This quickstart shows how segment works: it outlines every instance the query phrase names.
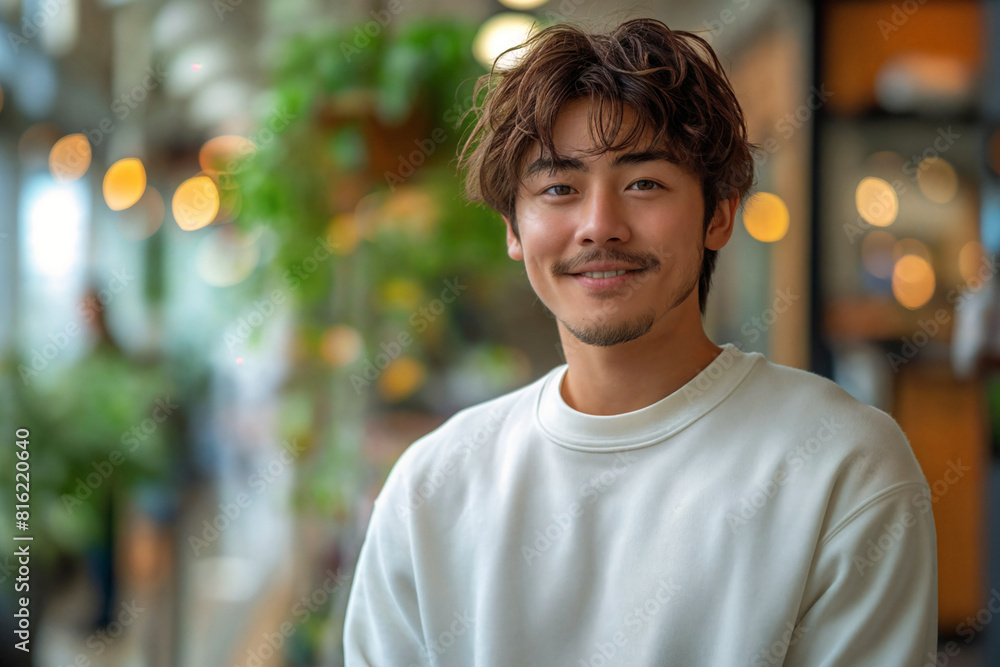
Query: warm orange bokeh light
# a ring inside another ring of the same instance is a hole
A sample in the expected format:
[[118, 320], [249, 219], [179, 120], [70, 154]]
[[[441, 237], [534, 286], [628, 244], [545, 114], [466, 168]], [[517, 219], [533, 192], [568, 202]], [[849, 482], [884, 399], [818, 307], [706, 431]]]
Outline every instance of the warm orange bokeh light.
[[743, 223], [749, 234], [755, 239], [762, 242], [774, 242], [783, 238], [789, 229], [790, 219], [788, 208], [782, 199], [776, 194], [765, 192], [755, 193], [748, 201], [743, 212]]
[[187, 231], [197, 230], [211, 223], [219, 210], [220, 198], [218, 190], [211, 178], [207, 176], [195, 176], [181, 183], [175, 192], [172, 201], [172, 210], [175, 220], [180, 228]]
[[360, 358], [363, 347], [363, 342], [359, 333], [355, 328], [345, 325], [334, 325], [325, 331], [321, 345], [321, 357], [334, 367], [341, 367], [349, 364]]
[[882, 179], [873, 177], [866, 177], [860, 181], [856, 189], [855, 196], [856, 207], [859, 214], [864, 220], [873, 225], [883, 227], [890, 225], [894, 222], [898, 214], [898, 200], [896, 192], [889, 183]]
[[59, 182], [71, 182], [79, 179], [85, 174], [91, 163], [92, 157], [91, 147], [86, 135], [77, 133], [64, 136], [55, 143], [49, 153], [49, 169], [54, 179]]
[[935, 277], [933, 269], [928, 261], [920, 256], [907, 254], [902, 256], [896, 263], [892, 277], [892, 290], [895, 297], [900, 304], [911, 310], [919, 308], [926, 304], [933, 296], [935, 288]]
[[401, 356], [384, 369], [378, 380], [378, 389], [383, 398], [392, 402], [400, 401], [408, 397], [422, 385], [426, 378], [426, 370], [423, 364], [410, 356]]
[[103, 186], [104, 199], [111, 210], [123, 210], [135, 204], [142, 196], [146, 187], [146, 174], [142, 162], [137, 158], [126, 158], [116, 162], [110, 166], [105, 175]]

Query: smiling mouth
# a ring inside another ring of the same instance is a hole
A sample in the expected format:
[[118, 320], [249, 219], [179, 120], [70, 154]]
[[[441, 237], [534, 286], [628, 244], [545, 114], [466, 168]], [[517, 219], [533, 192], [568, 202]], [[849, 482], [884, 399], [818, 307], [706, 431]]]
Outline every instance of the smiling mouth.
[[600, 271], [592, 271], [569, 274], [575, 276], [582, 276], [594, 279], [608, 279], [627, 274], [642, 272], [645, 269], [632, 269], [630, 270]]

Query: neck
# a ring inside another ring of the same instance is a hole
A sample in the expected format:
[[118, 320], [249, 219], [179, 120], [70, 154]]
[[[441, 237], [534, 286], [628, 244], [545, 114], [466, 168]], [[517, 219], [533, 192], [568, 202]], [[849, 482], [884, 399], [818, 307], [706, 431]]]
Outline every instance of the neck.
[[561, 389], [562, 398], [568, 406], [579, 412], [594, 415], [614, 415], [641, 409], [658, 401], [684, 386], [714, 360], [722, 350], [708, 339], [698, 318], [696, 326], [663, 330], [653, 329], [635, 340], [608, 347], [598, 347], [581, 343], [560, 324], [559, 332], [568, 367]]

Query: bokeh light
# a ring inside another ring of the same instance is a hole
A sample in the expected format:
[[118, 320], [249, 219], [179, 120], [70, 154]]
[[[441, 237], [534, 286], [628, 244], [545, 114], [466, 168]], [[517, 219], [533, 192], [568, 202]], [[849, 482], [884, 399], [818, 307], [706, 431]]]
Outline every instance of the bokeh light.
[[501, 4], [502, 4], [509, 8], [521, 11], [534, 9], [548, 2], [548, 0], [499, 0]]
[[531, 15], [513, 12], [506, 12], [494, 16], [483, 23], [476, 36], [473, 45], [473, 53], [478, 62], [487, 68], [491, 68], [495, 61], [497, 69], [504, 70], [514, 66], [523, 49], [519, 49], [506, 53], [503, 58], [497, 59], [506, 50], [517, 46], [526, 41], [536, 29], [535, 19]]
[[172, 212], [175, 220], [180, 228], [186, 231], [191, 231], [199, 229], [211, 223], [215, 217], [220, 207], [220, 194], [215, 184], [209, 176], [199, 175], [186, 180], [178, 186], [172, 199]]
[[333, 248], [333, 252], [339, 255], [349, 255], [354, 251], [360, 239], [360, 233], [355, 215], [350, 213], [346, 213], [334, 217], [330, 223], [327, 232], [327, 239]]
[[922, 258], [928, 262], [932, 262], [932, 256], [928, 247], [922, 242], [912, 238], [903, 238], [896, 242], [893, 247], [893, 260], [897, 261], [905, 255], [914, 255]]
[[919, 188], [928, 199], [936, 203], [946, 203], [952, 200], [957, 192], [958, 184], [958, 177], [953, 167], [944, 159], [937, 157], [928, 157], [919, 164], [917, 176]]
[[424, 292], [420, 285], [415, 281], [405, 278], [396, 278], [387, 281], [380, 291], [381, 302], [387, 306], [406, 311], [416, 309], [424, 298]]
[[333, 367], [342, 367], [354, 362], [361, 357], [363, 346], [362, 338], [357, 329], [347, 325], [334, 325], [325, 331], [322, 338], [320, 353], [323, 359]]
[[79, 179], [85, 174], [91, 163], [92, 153], [89, 141], [84, 134], [76, 133], [62, 137], [54, 144], [49, 154], [49, 170], [56, 182], [71, 182]]
[[378, 389], [381, 396], [388, 401], [395, 402], [403, 400], [411, 395], [424, 383], [427, 373], [423, 364], [414, 358], [407, 356], [401, 356], [389, 364], [378, 378]]
[[894, 296], [900, 304], [911, 310], [920, 308], [932, 298], [935, 288], [935, 276], [932, 266], [927, 260], [920, 256], [907, 254], [902, 256], [896, 263], [892, 276], [892, 290]]
[[142, 196], [146, 187], [146, 173], [142, 162], [137, 158], [124, 158], [111, 165], [105, 174], [103, 186], [104, 199], [111, 210], [123, 210], [135, 204]]
[[790, 222], [790, 216], [787, 206], [781, 198], [775, 194], [766, 192], [759, 192], [750, 197], [746, 205], [743, 214], [743, 223], [748, 232], [754, 239], [764, 242], [775, 242], [784, 237], [788, 230]]
[[897, 217], [899, 204], [897, 194], [890, 184], [881, 178], [867, 177], [861, 180], [856, 189], [855, 200], [857, 210], [862, 219], [875, 226], [883, 227], [891, 225]]
[[205, 142], [199, 151], [199, 162], [201, 169], [207, 172], [234, 172], [238, 167], [239, 161], [251, 155], [258, 149], [250, 139], [237, 135], [220, 135]]

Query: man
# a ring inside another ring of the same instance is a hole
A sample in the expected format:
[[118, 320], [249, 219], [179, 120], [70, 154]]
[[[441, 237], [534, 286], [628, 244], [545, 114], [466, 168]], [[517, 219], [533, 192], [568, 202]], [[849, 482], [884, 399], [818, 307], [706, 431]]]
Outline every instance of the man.
[[936, 544], [928, 487], [904, 435], [889, 415], [855, 400], [830, 381], [709, 340], [701, 320], [716, 254], [731, 237], [736, 210], [753, 183], [753, 161], [744, 118], [719, 61], [703, 39], [650, 20], [633, 20], [604, 35], [559, 25], [539, 32], [513, 68], [484, 77], [478, 122], [461, 154], [470, 194], [497, 209], [505, 221], [509, 256], [524, 263], [531, 286], [556, 319], [567, 362], [525, 388], [460, 412], [402, 454], [376, 501], [349, 600], [344, 636], [347, 665], [564, 666], [912, 666], [934, 663], [937, 614]]

